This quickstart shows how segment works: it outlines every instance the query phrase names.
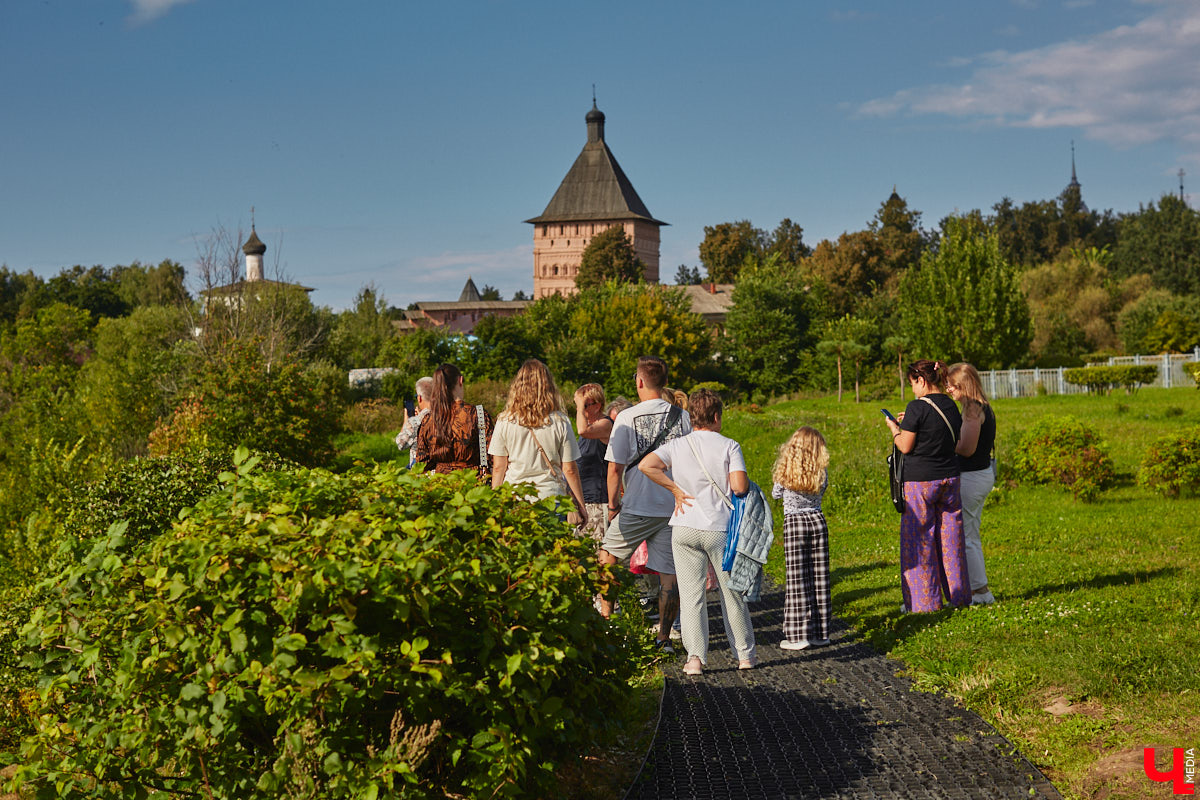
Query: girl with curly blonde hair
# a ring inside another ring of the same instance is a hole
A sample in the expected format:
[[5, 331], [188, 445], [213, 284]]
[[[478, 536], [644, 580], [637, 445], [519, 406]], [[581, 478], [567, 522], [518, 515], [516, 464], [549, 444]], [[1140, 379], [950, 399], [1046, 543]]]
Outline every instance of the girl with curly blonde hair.
[[784, 542], [786, 578], [782, 649], [796, 650], [828, 644], [831, 616], [829, 568], [828, 529], [821, 507], [822, 498], [828, 484], [827, 469], [830, 457], [825, 441], [820, 432], [809, 426], [801, 426], [782, 447], [774, 467], [772, 496], [784, 502]]
[[545, 364], [536, 359], [528, 359], [520, 368], [510, 386], [504, 411], [498, 416], [488, 451], [493, 460], [492, 485], [528, 483], [533, 485], [539, 499], [556, 496], [573, 501], [578, 518], [568, 520], [577, 525], [585, 523], [587, 519], [577, 462], [580, 455], [570, 421], [565, 412], [565, 405], [552, 376]]

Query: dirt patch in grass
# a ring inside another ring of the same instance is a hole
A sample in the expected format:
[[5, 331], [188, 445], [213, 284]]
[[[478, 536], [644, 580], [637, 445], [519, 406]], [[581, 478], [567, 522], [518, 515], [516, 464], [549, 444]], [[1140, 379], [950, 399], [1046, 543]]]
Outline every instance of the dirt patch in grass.
[[1099, 702], [1091, 700], [1073, 704], [1066, 696], [1058, 695], [1049, 700], [1042, 710], [1056, 717], [1074, 714], [1081, 714], [1098, 720], [1104, 716], [1104, 708]]

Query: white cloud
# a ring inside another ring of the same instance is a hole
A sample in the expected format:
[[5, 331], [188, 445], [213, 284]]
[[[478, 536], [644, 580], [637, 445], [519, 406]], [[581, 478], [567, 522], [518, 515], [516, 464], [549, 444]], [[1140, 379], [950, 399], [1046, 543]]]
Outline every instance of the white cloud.
[[1150, 13], [1137, 24], [1123, 26], [1089, 37], [1019, 52], [999, 51], [981, 55], [968, 81], [959, 85], [934, 85], [907, 89], [861, 104], [858, 113], [876, 116], [938, 114], [1001, 126], [1036, 128], [1070, 127], [1083, 129], [1087, 136], [1118, 146], [1133, 146], [1167, 138], [1200, 146], [1200, 89], [1194, 82], [1200, 71], [1200, 5], [1188, 0], [1167, 0], [1146, 5]]
[[147, 23], [164, 15], [174, 7], [194, 0], [130, 0], [133, 7], [133, 13], [129, 19], [130, 24], [137, 25]]

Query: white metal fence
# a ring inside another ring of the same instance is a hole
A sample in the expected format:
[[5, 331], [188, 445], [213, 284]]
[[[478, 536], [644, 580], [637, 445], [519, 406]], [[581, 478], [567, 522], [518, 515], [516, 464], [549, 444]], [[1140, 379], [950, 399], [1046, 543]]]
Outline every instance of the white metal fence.
[[[1071, 394], [1086, 393], [1086, 387], [1067, 383], [1064, 377], [1066, 367], [1039, 369], [1019, 369], [984, 371], [980, 373], [984, 389], [989, 398], [1005, 398], [1031, 396], [1041, 393], [1054, 394]], [[1189, 354], [1137, 355], [1112, 357], [1106, 360], [1108, 365], [1155, 365], [1159, 367], [1157, 377], [1147, 385], [1166, 388], [1197, 385], [1183, 369], [1183, 364], [1200, 360], [1200, 346]]]

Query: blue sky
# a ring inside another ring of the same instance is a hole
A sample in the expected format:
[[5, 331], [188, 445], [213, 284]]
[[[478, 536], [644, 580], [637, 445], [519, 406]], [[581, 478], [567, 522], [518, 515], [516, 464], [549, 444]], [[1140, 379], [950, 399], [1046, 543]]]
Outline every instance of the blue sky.
[[540, 214], [584, 144], [593, 83], [611, 148], [651, 212], [662, 221], [662, 275], [669, 281], [680, 263], [696, 265], [704, 226], [745, 218], [768, 231], [786, 216], [803, 226], [809, 244], [865, 227], [894, 185], [930, 228], [954, 210], [987, 209], [1006, 195], [1017, 202], [1054, 198], [1069, 181], [1072, 139], [1085, 200], [1092, 208], [1130, 211], [1177, 189], [1180, 167], [1200, 177], [1200, 5], [1192, 0], [1028, 0], [825, 3], [775, 2], [398, 2], [306, 0], [2, 0], [0, 15], [0, 264], [48, 276], [75, 264], [108, 266], [175, 259], [193, 272], [200, 240], [217, 228], [249, 230], [252, 205], [268, 268], [314, 288], [313, 302], [341, 310], [370, 282], [393, 304], [456, 298], [468, 275], [510, 294], [532, 288], [532, 230], [523, 220]]

